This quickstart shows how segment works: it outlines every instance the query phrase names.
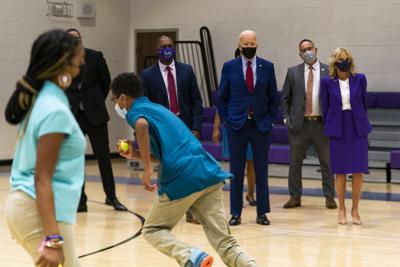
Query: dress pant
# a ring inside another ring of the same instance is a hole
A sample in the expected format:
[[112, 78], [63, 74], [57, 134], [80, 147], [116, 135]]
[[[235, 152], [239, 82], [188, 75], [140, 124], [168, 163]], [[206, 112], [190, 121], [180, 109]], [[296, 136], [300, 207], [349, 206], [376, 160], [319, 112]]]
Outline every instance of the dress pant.
[[240, 216], [242, 211], [243, 203], [243, 189], [246, 158], [248, 143], [250, 142], [252, 147], [256, 181], [256, 191], [257, 215], [262, 215], [270, 212], [269, 192], [268, 181], [268, 162], [270, 145], [271, 131], [263, 132], [258, 129], [254, 119], [249, 119], [241, 129], [237, 130], [227, 127], [230, 159], [229, 161], [230, 167], [230, 171], [234, 176], [233, 180], [230, 181], [230, 196], [231, 214]]
[[[77, 120], [80, 127], [84, 135], [88, 135], [94, 154], [98, 161], [98, 165], [100, 173], [104, 191], [107, 198], [112, 199], [116, 197], [115, 184], [111, 162], [109, 144], [108, 131], [107, 122], [101, 125], [95, 126], [91, 125], [85, 114], [84, 110], [79, 110], [77, 116]], [[87, 198], [85, 191], [85, 183], [82, 188], [82, 192], [80, 201], [80, 205], [86, 204]]]
[[289, 139], [291, 155], [289, 170], [289, 177], [288, 184], [290, 196], [294, 198], [301, 198], [302, 194], [302, 166], [305, 155], [310, 142], [314, 145], [320, 162], [322, 177], [322, 185], [324, 194], [326, 198], [333, 198], [335, 193], [334, 186], [334, 180], [329, 167], [329, 141], [323, 132], [323, 123], [318, 121], [304, 121], [304, 122], [300, 130], [296, 132], [289, 130]]

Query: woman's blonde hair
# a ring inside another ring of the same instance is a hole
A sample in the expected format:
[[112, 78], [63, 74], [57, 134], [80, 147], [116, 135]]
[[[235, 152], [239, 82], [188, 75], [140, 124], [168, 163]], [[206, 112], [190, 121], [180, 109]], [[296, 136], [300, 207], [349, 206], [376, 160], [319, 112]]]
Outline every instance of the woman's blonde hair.
[[352, 55], [348, 49], [346, 48], [340, 47], [333, 51], [329, 60], [329, 74], [331, 78], [333, 78], [337, 76], [337, 71], [335, 67], [336, 62], [338, 62], [340, 58], [341, 53], [344, 52], [347, 54], [348, 58], [350, 61], [350, 69], [349, 71], [351, 75], [354, 75], [355, 73], [355, 68], [354, 59]]

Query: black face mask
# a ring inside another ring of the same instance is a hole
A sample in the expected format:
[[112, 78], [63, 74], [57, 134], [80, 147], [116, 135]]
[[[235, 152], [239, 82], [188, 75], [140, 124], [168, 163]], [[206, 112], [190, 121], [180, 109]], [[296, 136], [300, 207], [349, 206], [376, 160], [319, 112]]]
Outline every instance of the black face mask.
[[348, 72], [350, 70], [351, 66], [351, 62], [348, 60], [342, 60], [344, 61], [340, 61], [336, 62], [336, 65], [339, 70], [343, 72]]
[[247, 59], [251, 59], [255, 56], [257, 47], [242, 47], [242, 53]]

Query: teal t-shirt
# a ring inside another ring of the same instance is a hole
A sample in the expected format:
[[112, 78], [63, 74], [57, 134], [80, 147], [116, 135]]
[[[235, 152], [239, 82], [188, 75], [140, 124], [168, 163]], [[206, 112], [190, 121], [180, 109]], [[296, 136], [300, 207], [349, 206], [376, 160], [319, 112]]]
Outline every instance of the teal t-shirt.
[[140, 97], [135, 100], [126, 117], [127, 121], [132, 128], [135, 128], [135, 124], [138, 119], [142, 117], [148, 121], [149, 125], [149, 129], [151, 152], [161, 163], [161, 170], [158, 183], [158, 195], [166, 193], [171, 201], [182, 198], [225, 180], [232, 178], [232, 174], [223, 171], [218, 163], [210, 154], [205, 151], [200, 142], [177, 116], [161, 105], [150, 102], [147, 97]]
[[[70, 109], [68, 100], [65, 92], [52, 82], [46, 81], [39, 93], [32, 109], [30, 116], [27, 116], [28, 122], [25, 132], [18, 140], [12, 166], [10, 181], [11, 185], [11, 191], [21, 190], [36, 199], [34, 182], [34, 178], [37, 150], [37, 145], [40, 137], [47, 134], [56, 133], [64, 133], [65, 137], [60, 150], [52, 179], [52, 187], [55, 203], [56, 220], [60, 222], [71, 223], [75, 223], [76, 219], [76, 213], [83, 183], [84, 177], [84, 156], [86, 143], [83, 135]], [[25, 121], [20, 124], [20, 130], [24, 128]]]

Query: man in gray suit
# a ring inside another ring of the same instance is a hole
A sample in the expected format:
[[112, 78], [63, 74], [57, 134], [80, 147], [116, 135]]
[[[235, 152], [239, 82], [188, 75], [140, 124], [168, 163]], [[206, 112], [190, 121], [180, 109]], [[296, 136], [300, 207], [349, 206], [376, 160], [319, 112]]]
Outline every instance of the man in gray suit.
[[321, 108], [319, 97], [320, 83], [320, 78], [329, 75], [329, 69], [327, 65], [320, 63], [317, 59], [317, 49], [311, 40], [305, 39], [299, 43], [299, 54], [304, 63], [289, 68], [285, 80], [282, 93], [282, 103], [284, 119], [284, 123], [288, 127], [290, 148], [291, 148], [291, 158], [289, 170], [289, 186], [290, 198], [283, 208], [292, 208], [301, 206], [302, 187], [302, 166], [306, 151], [311, 140], [318, 154], [322, 175], [322, 182], [324, 194], [326, 198], [326, 207], [330, 209], [338, 208], [334, 199], [334, 181], [329, 166], [329, 148], [328, 139], [323, 133], [323, 126]]

